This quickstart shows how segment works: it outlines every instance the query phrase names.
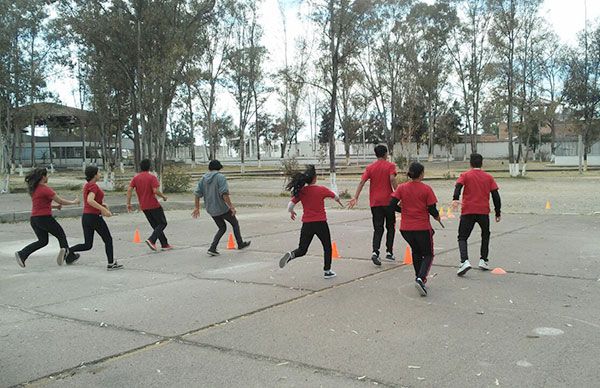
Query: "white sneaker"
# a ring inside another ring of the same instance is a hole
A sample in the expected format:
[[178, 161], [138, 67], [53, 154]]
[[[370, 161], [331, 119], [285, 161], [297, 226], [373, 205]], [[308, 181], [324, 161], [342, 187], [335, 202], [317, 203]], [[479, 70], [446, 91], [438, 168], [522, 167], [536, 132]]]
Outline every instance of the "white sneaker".
[[479, 269], [486, 271], [490, 269], [488, 264], [489, 263], [482, 259], [481, 258], [478, 265]]
[[59, 252], [56, 259], [58, 265], [61, 266], [63, 265], [64, 259], [67, 255], [68, 253], [68, 249], [64, 248], [60, 248]]
[[336, 273], [330, 270], [329, 271], [325, 271], [324, 273], [324, 277], [325, 279], [329, 279], [335, 277], [336, 275]]
[[470, 263], [469, 260], [464, 261], [466, 262], [461, 263], [461, 264], [457, 272], [458, 277], [459, 276], [462, 276], [472, 268]]

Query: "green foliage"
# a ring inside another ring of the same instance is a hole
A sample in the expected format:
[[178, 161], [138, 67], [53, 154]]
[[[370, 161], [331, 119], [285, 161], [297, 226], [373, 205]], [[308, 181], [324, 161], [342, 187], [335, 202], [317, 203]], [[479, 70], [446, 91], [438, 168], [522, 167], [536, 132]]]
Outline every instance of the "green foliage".
[[174, 167], [167, 167], [164, 171], [162, 177], [163, 190], [167, 193], [176, 193], [189, 191], [191, 179], [190, 175], [180, 168]]
[[348, 189], [346, 189], [339, 193], [339, 197], [342, 199], [348, 199], [352, 198], [352, 196], [349, 192]]
[[399, 155], [394, 158], [394, 162], [398, 168], [399, 170], [404, 171], [407, 166], [407, 164], [408, 162], [406, 157], [402, 155]]
[[291, 157], [285, 159], [281, 162], [284, 175], [284, 176], [289, 177], [290, 177], [299, 170], [299, 164], [295, 157]]

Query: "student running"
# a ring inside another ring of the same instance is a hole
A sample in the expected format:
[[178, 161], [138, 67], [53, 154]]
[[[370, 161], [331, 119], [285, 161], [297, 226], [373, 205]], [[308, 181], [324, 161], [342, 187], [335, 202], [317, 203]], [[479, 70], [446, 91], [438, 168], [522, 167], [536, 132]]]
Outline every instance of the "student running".
[[236, 210], [231, 201], [227, 180], [225, 176], [219, 172], [223, 167], [221, 163], [217, 160], [212, 160], [209, 164], [209, 172], [202, 177], [198, 183], [197, 187], [194, 191], [195, 197], [195, 207], [192, 213], [192, 218], [198, 218], [200, 210], [200, 198], [204, 198], [204, 202], [207, 211], [219, 228], [207, 253], [211, 256], [216, 256], [220, 254], [217, 249], [220, 240], [225, 233], [227, 229], [225, 221], [229, 222], [233, 229], [233, 233], [237, 242], [238, 249], [244, 249], [250, 245], [251, 241], [243, 241], [241, 234], [239, 223], [236, 217]]
[[[104, 191], [96, 184], [101, 177], [97, 166], [88, 166], [85, 171], [86, 183], [83, 188], [83, 194], [84, 204], [82, 218], [82, 224], [84, 236], [84, 243], [69, 248], [70, 253], [86, 251], [90, 250], [93, 245], [94, 233], [97, 232], [102, 239], [105, 245], [105, 250], [108, 262], [107, 269], [110, 271], [124, 268], [113, 259], [113, 241], [108, 227], [103, 217], [112, 217], [109, 207], [104, 202]], [[79, 254], [65, 260], [68, 265], [72, 264], [79, 259]]]
[[490, 224], [489, 215], [490, 211], [489, 198], [491, 193], [495, 209], [495, 222], [501, 222], [501, 202], [498, 186], [492, 176], [482, 170], [483, 156], [474, 152], [470, 157], [471, 170], [461, 174], [456, 183], [453, 198], [453, 208], [456, 210], [460, 204], [459, 200], [462, 188], [464, 188], [460, 221], [459, 225], [458, 242], [461, 260], [457, 275], [462, 276], [472, 268], [468, 258], [468, 246], [467, 241], [476, 223], [480, 225], [481, 231], [481, 239], [480, 258], [478, 267], [483, 270], [489, 270], [488, 260], [490, 232]]
[[440, 222], [439, 212], [436, 207], [437, 199], [431, 187], [422, 182], [424, 175], [424, 166], [419, 163], [411, 163], [407, 174], [411, 181], [399, 185], [393, 194], [390, 204], [390, 208], [400, 210], [402, 215], [401, 220], [400, 230], [403, 237], [411, 247], [412, 253], [413, 265], [415, 272], [415, 286], [421, 296], [427, 296], [427, 290], [425, 286], [434, 255], [433, 236], [434, 232], [430, 223], [430, 215]]
[[288, 205], [288, 211], [292, 220], [296, 218], [295, 206], [298, 202], [302, 202], [303, 210], [302, 223], [299, 245], [296, 250], [284, 254], [279, 263], [281, 269], [289, 262], [306, 254], [314, 236], [316, 235], [322, 243], [324, 254], [324, 279], [330, 279], [337, 275], [331, 270], [332, 252], [331, 238], [324, 205], [324, 198], [333, 198], [340, 206], [344, 207], [337, 195], [326, 187], [316, 185], [317, 177], [316, 171], [314, 165], [309, 165], [304, 173], [299, 172], [293, 175], [286, 187], [292, 194], [292, 198]]
[[169, 250], [173, 248], [168, 242], [164, 232], [167, 225], [167, 221], [162, 207], [156, 198], [157, 196], [166, 201], [168, 197], [158, 190], [160, 185], [157, 177], [150, 173], [151, 163], [149, 159], [145, 159], [140, 162], [140, 168], [141, 172], [135, 175], [131, 181], [127, 194], [127, 207], [129, 212], [134, 211], [131, 203], [132, 191], [135, 189], [140, 208], [144, 213], [153, 230], [151, 236], [145, 241], [148, 247], [154, 251], [158, 251], [158, 248], [155, 241], [160, 240], [162, 250]]
[[380, 255], [380, 246], [384, 231], [384, 225], [387, 230], [386, 239], [386, 254], [385, 259], [389, 261], [394, 261], [393, 246], [395, 235], [395, 211], [388, 206], [390, 202], [392, 192], [396, 189], [396, 166], [387, 160], [388, 154], [387, 146], [379, 145], [374, 149], [377, 160], [366, 167], [354, 196], [347, 205], [350, 209], [354, 207], [358, 201], [361, 192], [366, 182], [370, 180], [369, 197], [373, 227], [374, 229], [372, 243], [373, 252], [371, 258], [375, 265], [381, 266]]
[[[32, 207], [30, 220], [30, 224], [38, 240], [30, 244], [21, 250], [14, 253], [19, 266], [25, 268], [25, 262], [31, 254], [47, 245], [49, 240], [47, 235], [51, 234], [59, 240], [60, 249], [56, 259], [58, 265], [62, 265], [65, 258], [68, 254], [68, 242], [63, 229], [52, 215], [52, 209], [61, 209], [62, 205], [77, 205], [81, 201], [77, 198], [70, 201], [62, 198], [56, 194], [48, 184], [47, 170], [44, 168], [36, 168], [30, 173], [25, 178], [32, 201]], [[51, 205], [54, 201], [58, 205]]]

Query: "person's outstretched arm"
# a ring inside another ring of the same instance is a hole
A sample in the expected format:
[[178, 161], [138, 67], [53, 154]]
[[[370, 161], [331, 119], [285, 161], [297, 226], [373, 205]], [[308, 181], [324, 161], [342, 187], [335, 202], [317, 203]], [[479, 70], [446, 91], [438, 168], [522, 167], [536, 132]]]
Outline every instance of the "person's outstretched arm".
[[463, 184], [459, 183], [456, 183], [454, 191], [453, 198], [452, 206], [455, 211], [458, 207], [460, 203], [459, 201], [460, 199], [461, 192], [463, 188]]
[[357, 204], [360, 194], [366, 182], [366, 180], [361, 180], [357, 188], [354, 196], [348, 203], [348, 208], [351, 209]]
[[55, 202], [61, 205], [76, 205], [80, 204], [80, 200], [79, 197], [77, 197], [73, 200], [67, 200], [55, 194], [52, 199]]

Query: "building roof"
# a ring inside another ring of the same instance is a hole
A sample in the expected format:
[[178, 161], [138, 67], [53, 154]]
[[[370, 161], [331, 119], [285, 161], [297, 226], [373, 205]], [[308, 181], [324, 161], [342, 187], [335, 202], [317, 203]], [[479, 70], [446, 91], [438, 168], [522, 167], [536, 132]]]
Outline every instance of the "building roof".
[[44, 125], [54, 127], [62, 127], [77, 126], [91, 123], [95, 121], [96, 115], [94, 111], [89, 111], [67, 106], [61, 104], [49, 102], [42, 102], [23, 106], [16, 109], [13, 114], [13, 120], [17, 128], [30, 125], [32, 112], [36, 125]]

